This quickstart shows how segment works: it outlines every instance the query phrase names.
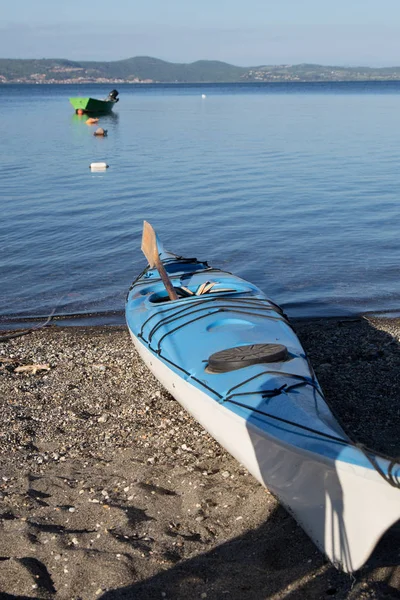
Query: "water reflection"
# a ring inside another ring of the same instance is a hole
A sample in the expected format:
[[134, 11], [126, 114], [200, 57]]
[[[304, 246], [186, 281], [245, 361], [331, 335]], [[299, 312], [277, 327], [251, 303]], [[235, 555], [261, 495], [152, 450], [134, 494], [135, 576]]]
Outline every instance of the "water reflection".
[[87, 120], [92, 118], [99, 119], [98, 123], [102, 123], [110, 125], [113, 124], [117, 124], [119, 120], [119, 114], [112, 112], [107, 114], [101, 113], [94, 113], [79, 115], [75, 113], [72, 114], [72, 123], [75, 125], [86, 124]]

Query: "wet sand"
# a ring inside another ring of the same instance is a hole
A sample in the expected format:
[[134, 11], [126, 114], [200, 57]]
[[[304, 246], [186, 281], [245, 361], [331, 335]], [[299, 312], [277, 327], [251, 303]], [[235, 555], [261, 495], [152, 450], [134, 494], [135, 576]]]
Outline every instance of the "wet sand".
[[[318, 598], [384, 599], [400, 598], [400, 531], [397, 525], [384, 536], [366, 566], [352, 576], [339, 572], [328, 562], [275, 498], [229, 455], [167, 394], [138, 358], [125, 327], [50, 327], [0, 344], [0, 599], [21, 598], [84, 600], [139, 599], [277, 600]], [[371, 319], [302, 321], [294, 324], [327, 397], [354, 438], [385, 453], [399, 457], [400, 319]]]

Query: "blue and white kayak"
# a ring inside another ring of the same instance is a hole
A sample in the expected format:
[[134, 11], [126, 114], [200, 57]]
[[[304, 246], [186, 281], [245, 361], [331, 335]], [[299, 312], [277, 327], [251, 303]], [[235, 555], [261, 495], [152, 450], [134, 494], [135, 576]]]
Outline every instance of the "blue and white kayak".
[[366, 561], [383, 533], [400, 518], [400, 465], [354, 443], [343, 430], [328, 405], [305, 352], [285, 314], [254, 285], [225, 271], [210, 267], [207, 262], [181, 257], [165, 251], [157, 239], [157, 254], [178, 298], [171, 301], [158, 270], [149, 266], [132, 284], [127, 297], [126, 320], [135, 347], [146, 364], [163, 385], [213, 437], [277, 497], [334, 565], [348, 572], [359, 569]]

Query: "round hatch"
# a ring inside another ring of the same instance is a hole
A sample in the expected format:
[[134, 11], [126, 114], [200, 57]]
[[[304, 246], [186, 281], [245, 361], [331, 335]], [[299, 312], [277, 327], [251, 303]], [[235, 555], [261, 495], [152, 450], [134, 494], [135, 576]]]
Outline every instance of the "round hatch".
[[288, 353], [286, 346], [279, 344], [253, 344], [230, 348], [215, 353], [210, 356], [208, 362], [208, 370], [215, 373], [220, 373], [227, 372], [255, 364], [262, 363], [281, 362], [287, 359]]

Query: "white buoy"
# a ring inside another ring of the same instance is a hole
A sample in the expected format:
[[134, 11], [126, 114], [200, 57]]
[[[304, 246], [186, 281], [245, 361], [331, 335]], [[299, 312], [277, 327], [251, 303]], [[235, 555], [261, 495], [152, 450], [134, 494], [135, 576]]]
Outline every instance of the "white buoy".
[[202, 99], [205, 99], [206, 97], [206, 95], [204, 94], [202, 94]]
[[100, 171], [106, 170], [109, 166], [107, 163], [103, 162], [94, 162], [90, 164], [90, 169], [93, 170], [102, 170]]

